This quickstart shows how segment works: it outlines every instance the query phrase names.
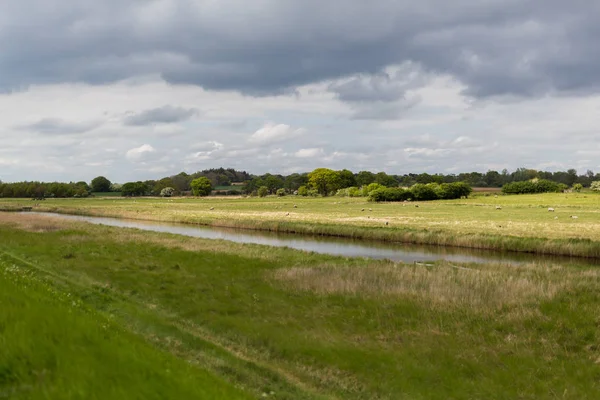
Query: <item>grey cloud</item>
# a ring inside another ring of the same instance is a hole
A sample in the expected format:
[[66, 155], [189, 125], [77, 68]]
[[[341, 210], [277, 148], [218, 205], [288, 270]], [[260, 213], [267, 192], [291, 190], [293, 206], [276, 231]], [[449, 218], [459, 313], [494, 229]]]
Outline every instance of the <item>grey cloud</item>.
[[101, 125], [99, 122], [74, 122], [56, 118], [45, 118], [30, 124], [22, 125], [18, 127], [20, 130], [24, 130], [36, 132], [44, 134], [58, 135], [67, 134], [78, 134], [87, 132]]
[[[457, 0], [451, 3], [441, 0], [425, 0], [417, 2], [398, 2], [394, 0], [346, 2], [343, 19], [336, 4], [313, 0], [247, 2], [240, 0], [222, 0], [217, 7], [208, 1], [165, 0], [160, 2], [107, 0], [103, 1], [51, 2], [44, 0], [6, 0], [2, 14], [11, 16], [9, 25], [0, 21], [0, 89], [15, 90], [37, 83], [78, 82], [101, 84], [142, 75], [158, 74], [171, 83], [194, 84], [210, 89], [238, 91], [253, 95], [293, 92], [298, 85], [358, 74], [373, 74], [376, 82], [386, 66], [411, 61], [431, 73], [451, 74], [465, 84], [467, 94], [477, 97], [504, 95], [537, 96], [554, 93], [596, 93], [600, 88], [600, 49], [597, 45], [600, 27], [600, 4], [595, 0], [546, 0]], [[352, 100], [371, 97], [383, 102], [399, 98], [393, 80], [383, 80], [371, 86], [359, 82], [337, 89], [341, 97]]]
[[131, 115], [126, 116], [123, 121], [125, 125], [132, 126], [143, 126], [160, 123], [164, 124], [180, 122], [187, 120], [198, 114], [198, 110], [192, 108], [188, 109], [180, 107], [166, 106], [148, 110]]

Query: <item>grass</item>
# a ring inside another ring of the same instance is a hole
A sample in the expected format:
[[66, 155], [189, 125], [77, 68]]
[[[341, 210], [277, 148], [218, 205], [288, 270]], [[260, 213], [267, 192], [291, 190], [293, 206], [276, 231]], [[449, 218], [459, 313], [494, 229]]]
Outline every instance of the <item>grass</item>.
[[[282, 399], [420, 399], [441, 398], [464, 399], [594, 399], [600, 397], [600, 346], [597, 326], [600, 313], [600, 273], [595, 268], [575, 265], [487, 265], [438, 263], [413, 265], [329, 256], [255, 245], [246, 245], [85, 224], [5, 212], [0, 215], [0, 249], [6, 262], [37, 276], [59, 293], [70, 293], [75, 301], [108, 319], [127, 340], [167, 352], [253, 395]], [[30, 343], [46, 349], [46, 337], [22, 334]], [[22, 300], [36, 299], [38, 288], [31, 287]], [[48, 314], [48, 319], [60, 322], [64, 316]], [[50, 355], [63, 349], [49, 346]], [[46, 320], [45, 312], [38, 313], [39, 320]], [[33, 325], [22, 332], [35, 332]], [[80, 384], [72, 379], [64, 385]]]
[[21, 399], [162, 399], [166, 398], [207, 399], [229, 398], [234, 399], [248, 399], [252, 398], [224, 381], [201, 369], [193, 367], [170, 354], [158, 350], [138, 337], [126, 331], [101, 313], [89, 308], [79, 298], [45, 283], [36, 270], [2, 253], [0, 262], [0, 398]]
[[[340, 198], [303, 198], [294, 196], [259, 198], [177, 198], [169, 199], [151, 198], [129, 199], [125, 198], [59, 199], [36, 203], [34, 210], [166, 221], [229, 227], [336, 236], [414, 243], [528, 252], [546, 254], [592, 257], [600, 258], [600, 195], [592, 192], [583, 193], [497, 196], [487, 193], [460, 200], [411, 203], [395, 203], [373, 204], [362, 199]], [[0, 209], [18, 209], [22, 206], [31, 206], [33, 202], [14, 199], [2, 199]], [[548, 207], [554, 208], [556, 212], [548, 212]]]

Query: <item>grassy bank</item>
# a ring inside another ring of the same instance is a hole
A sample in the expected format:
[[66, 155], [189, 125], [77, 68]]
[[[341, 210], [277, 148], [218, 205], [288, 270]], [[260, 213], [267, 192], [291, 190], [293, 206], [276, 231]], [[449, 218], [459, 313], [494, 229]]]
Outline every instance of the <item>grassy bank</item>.
[[[61, 199], [33, 202], [26, 200], [0, 200], [0, 209], [19, 209], [23, 206], [33, 206], [33, 210], [163, 221], [285, 232], [336, 236], [420, 244], [427, 244], [586, 257], [600, 257], [600, 195], [593, 193], [572, 193], [510, 196], [476, 196], [470, 199], [414, 203], [372, 204], [362, 199], [340, 198], [245, 198], [161, 199], [155, 198], [133, 199]], [[550, 206], [555, 212], [547, 212]]]
[[38, 270], [9, 256], [5, 253], [0, 253], [0, 398], [21, 399], [162, 399], [166, 398], [205, 399], [252, 399], [221, 379], [199, 368], [195, 368], [168, 353], [158, 350], [86, 304], [80, 297], [71, 294], [66, 286], [56, 287], [45, 282], [44, 274]]
[[[0, 215], [0, 247], [5, 272], [9, 264], [42, 277], [56, 292], [69, 293], [78, 302], [108, 317], [112, 324], [125, 330], [122, 336], [145, 342], [139, 345], [165, 350], [257, 396], [285, 399], [340, 398], [421, 399], [434, 398], [477, 399], [551, 398], [590, 399], [599, 398], [600, 350], [596, 319], [600, 312], [600, 272], [589, 267], [549, 265], [458, 265], [454, 264], [408, 265], [317, 255], [279, 248], [237, 244], [77, 223], [9, 213]], [[29, 335], [36, 330], [32, 327], [20, 334], [33, 343], [41, 339]], [[38, 289], [32, 286], [23, 299], [35, 298]], [[2, 335], [9, 345], [18, 337]]]

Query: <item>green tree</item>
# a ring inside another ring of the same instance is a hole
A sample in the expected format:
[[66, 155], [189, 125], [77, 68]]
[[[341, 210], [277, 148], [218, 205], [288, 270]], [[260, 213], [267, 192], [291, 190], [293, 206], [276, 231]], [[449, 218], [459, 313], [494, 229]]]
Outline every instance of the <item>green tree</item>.
[[356, 182], [358, 186], [365, 186], [375, 182], [376, 177], [374, 176], [376, 175], [369, 171], [361, 171], [357, 174], [356, 178]]
[[309, 185], [321, 195], [326, 196], [331, 192], [337, 191], [340, 187], [340, 177], [339, 173], [340, 172], [325, 168], [318, 168], [308, 174]]
[[575, 183], [572, 187], [572, 188], [575, 192], [579, 192], [583, 189], [583, 185], [579, 183]]
[[357, 181], [356, 178], [352, 172], [346, 169], [344, 169], [339, 171], [340, 181], [340, 188], [345, 188], [352, 187], [357, 185]]
[[394, 187], [398, 185], [398, 181], [384, 172], [380, 172], [376, 174], [375, 178], [375, 182], [383, 186], [390, 187]]
[[191, 181], [190, 185], [194, 196], [207, 196], [211, 193], [212, 189], [212, 185], [210, 180], [205, 177], [200, 177]]
[[95, 178], [91, 181], [92, 192], [108, 192], [110, 191], [111, 183], [108, 179], [103, 176], [99, 176]]

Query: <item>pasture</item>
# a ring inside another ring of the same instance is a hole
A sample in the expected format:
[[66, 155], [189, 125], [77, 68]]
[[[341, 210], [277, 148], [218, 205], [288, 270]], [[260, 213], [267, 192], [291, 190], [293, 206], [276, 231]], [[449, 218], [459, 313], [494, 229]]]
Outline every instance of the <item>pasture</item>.
[[[441, 398], [466, 399], [599, 399], [600, 347], [597, 324], [600, 313], [600, 272], [596, 268], [574, 265], [451, 264], [444, 262], [414, 265], [313, 254], [288, 249], [230, 243], [87, 224], [24, 214], [0, 213], [0, 375], [0, 396], [22, 398], [153, 398], [191, 398], [358, 399], [418, 399]], [[171, 218], [211, 215], [209, 207], [221, 218], [228, 213], [259, 215], [261, 207], [286, 207], [285, 212], [305, 212], [308, 220], [321, 214], [336, 221], [362, 215], [362, 205], [381, 215], [397, 207], [396, 217], [416, 215], [431, 206], [429, 221], [448, 207], [465, 208], [465, 202], [426, 205], [403, 212], [400, 205], [371, 205], [352, 200], [338, 205], [339, 199], [320, 199], [313, 203], [298, 201], [296, 210], [288, 199], [178, 200], [121, 200], [63, 201], [91, 212], [130, 213], [138, 211], [148, 219], [160, 208]], [[575, 226], [594, 214], [587, 198], [571, 198], [570, 207], [583, 203]], [[503, 210], [524, 207], [519, 200], [504, 199]], [[495, 206], [489, 199], [475, 199], [471, 209]], [[530, 210], [530, 223], [544, 224], [546, 219]], [[48, 202], [52, 208], [62, 204], [57, 200]]]
[[362, 198], [305, 198], [296, 196], [255, 198], [208, 197], [204, 198], [116, 198], [58, 199], [35, 203], [29, 200], [0, 199], [0, 208], [11, 209], [34, 205], [34, 210], [176, 222], [219, 226], [383, 240], [427, 244], [533, 252], [537, 253], [600, 257], [600, 195], [593, 192], [582, 193], [497, 196], [488, 193], [475, 195], [468, 199], [443, 201], [398, 203], [371, 203]]

